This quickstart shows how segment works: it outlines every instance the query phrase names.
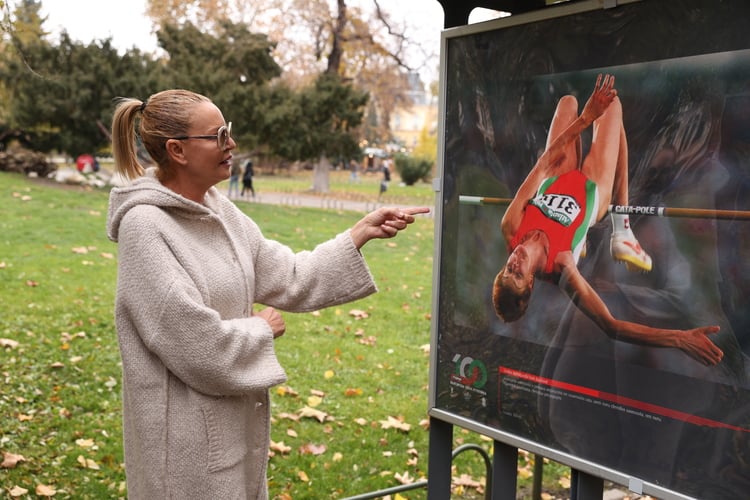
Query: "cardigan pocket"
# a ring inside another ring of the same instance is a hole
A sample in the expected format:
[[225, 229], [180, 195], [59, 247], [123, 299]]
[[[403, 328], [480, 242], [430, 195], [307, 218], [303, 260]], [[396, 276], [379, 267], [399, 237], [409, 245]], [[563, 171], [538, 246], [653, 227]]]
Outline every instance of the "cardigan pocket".
[[208, 454], [207, 459], [208, 472], [218, 472], [234, 466], [243, 460], [247, 453], [247, 444], [244, 425], [245, 407], [245, 401], [241, 398], [216, 398], [211, 406], [205, 405], [201, 407], [204, 417], [207, 439]]

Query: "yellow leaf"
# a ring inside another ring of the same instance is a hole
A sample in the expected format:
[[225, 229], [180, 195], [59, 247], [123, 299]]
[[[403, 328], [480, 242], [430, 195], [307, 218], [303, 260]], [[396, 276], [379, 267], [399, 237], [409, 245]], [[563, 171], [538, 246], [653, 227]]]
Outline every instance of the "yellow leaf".
[[300, 480], [300, 481], [307, 482], [309, 481], [309, 478], [307, 474], [303, 471], [299, 471], [297, 474], [297, 475]]
[[310, 407], [314, 408], [320, 405], [323, 401], [321, 397], [317, 396], [312, 396], [308, 397], [307, 402]]
[[333, 370], [326, 370], [324, 374], [324, 378], [326, 379], [330, 379], [334, 377], [335, 375]]
[[333, 461], [336, 462], [340, 461], [344, 458], [343, 457], [342, 453], [339, 452], [335, 452], [333, 456]]

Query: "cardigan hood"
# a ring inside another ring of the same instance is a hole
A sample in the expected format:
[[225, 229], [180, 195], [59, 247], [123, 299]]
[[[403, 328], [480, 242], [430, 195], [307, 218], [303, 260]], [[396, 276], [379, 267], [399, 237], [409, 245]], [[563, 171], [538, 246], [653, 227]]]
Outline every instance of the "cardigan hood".
[[127, 186], [115, 188], [111, 190], [108, 213], [107, 232], [108, 238], [116, 243], [119, 239], [120, 224], [124, 216], [134, 207], [141, 205], [149, 205], [161, 208], [173, 209], [182, 211], [184, 216], [204, 217], [220, 210], [220, 194], [215, 187], [209, 189], [204, 199], [205, 205], [197, 203], [178, 194], [161, 184], [156, 177], [156, 169], [152, 167], [147, 169], [145, 175], [135, 180]]

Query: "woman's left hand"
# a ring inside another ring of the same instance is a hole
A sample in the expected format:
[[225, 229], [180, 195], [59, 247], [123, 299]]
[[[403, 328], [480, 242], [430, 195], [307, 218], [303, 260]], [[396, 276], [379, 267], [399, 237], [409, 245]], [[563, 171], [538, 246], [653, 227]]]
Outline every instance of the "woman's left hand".
[[379, 238], [391, 238], [397, 235], [399, 231], [404, 229], [415, 220], [414, 215], [427, 213], [431, 210], [427, 207], [411, 207], [407, 208], [387, 207], [382, 207], [368, 214], [354, 225], [351, 230], [351, 235], [355, 245], [359, 250], [366, 243], [372, 239]]

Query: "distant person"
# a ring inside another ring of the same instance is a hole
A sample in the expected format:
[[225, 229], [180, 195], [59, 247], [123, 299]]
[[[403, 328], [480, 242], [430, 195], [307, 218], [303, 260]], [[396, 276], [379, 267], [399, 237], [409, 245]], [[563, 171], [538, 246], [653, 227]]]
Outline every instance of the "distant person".
[[383, 174], [383, 178], [380, 185], [379, 197], [387, 191], [391, 178], [391, 170], [390, 165], [392, 161], [389, 157], [383, 161], [381, 170]]
[[350, 182], [354, 183], [358, 183], [359, 181], [359, 175], [360, 165], [356, 162], [357, 161], [353, 159], [349, 161], [350, 173]]
[[242, 181], [242, 190], [240, 196], [244, 198], [246, 191], [252, 192], [252, 197], [255, 198], [255, 191], [253, 185], [254, 170], [253, 169], [253, 163], [251, 159], [248, 159], [244, 167], [244, 171]]
[[[230, 177], [234, 139], [221, 111], [207, 97], [184, 90], [167, 90], [153, 95], [146, 101], [122, 98], [115, 108], [112, 125], [113, 149], [116, 171], [132, 183], [111, 190], [106, 233], [119, 247], [115, 318], [122, 362], [122, 408], [127, 492], [130, 499], [241, 499], [268, 500], [267, 473], [270, 418], [269, 389], [287, 380], [273, 345], [285, 332], [286, 324], [278, 310], [304, 312], [345, 303], [373, 294], [377, 288], [360, 249], [373, 238], [392, 238], [428, 209], [383, 207], [366, 215], [347, 230], [311, 250], [296, 253], [286, 246], [265, 238], [257, 224], [214, 187]], [[157, 165], [146, 170], [137, 160], [135, 146], [136, 133]]]
[[233, 191], [235, 195], [240, 195], [239, 186], [239, 180], [242, 173], [242, 168], [238, 162], [233, 162], [230, 171], [229, 187], [228, 192], [228, 197], [231, 198]]

